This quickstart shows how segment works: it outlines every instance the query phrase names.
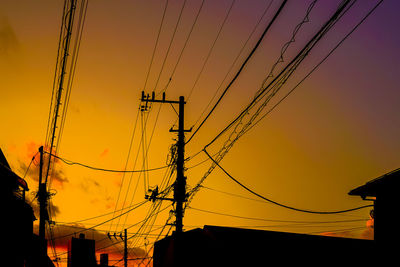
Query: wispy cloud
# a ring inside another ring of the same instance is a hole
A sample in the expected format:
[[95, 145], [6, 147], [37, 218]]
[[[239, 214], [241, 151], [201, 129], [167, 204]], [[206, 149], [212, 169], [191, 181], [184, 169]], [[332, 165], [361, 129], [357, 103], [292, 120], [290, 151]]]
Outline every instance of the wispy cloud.
[[[29, 165], [26, 160], [19, 160], [19, 169], [20, 173], [26, 173], [26, 175], [34, 181], [38, 182], [39, 178], [40, 158], [37, 152], [40, 145], [34, 142], [29, 142], [26, 146], [26, 158], [32, 159], [35, 155], [35, 157], [31, 164]], [[55, 189], [62, 189], [65, 183], [68, 183], [69, 181], [65, 174], [61, 164], [59, 164], [59, 160], [54, 159], [54, 163], [49, 171], [48, 181], [50, 181]], [[49, 155], [44, 153], [43, 159], [44, 163], [43, 166], [43, 177], [47, 174]]]
[[13, 28], [10, 24], [8, 18], [3, 15], [0, 14], [0, 58], [7, 58], [12, 56], [13, 54], [18, 52], [20, 48], [20, 43], [15, 32]]
[[108, 155], [109, 151], [109, 150], [107, 147], [106, 150], [105, 148], [101, 154], [100, 153], [100, 158], [106, 157]]

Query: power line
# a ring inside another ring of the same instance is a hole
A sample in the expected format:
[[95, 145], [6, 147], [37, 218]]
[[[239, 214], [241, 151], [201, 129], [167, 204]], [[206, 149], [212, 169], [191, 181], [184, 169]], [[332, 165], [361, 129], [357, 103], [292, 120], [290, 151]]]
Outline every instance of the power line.
[[[148, 219], [146, 218], [136, 223], [132, 224], [125, 229], [129, 229], [141, 223], [146, 221]], [[168, 206], [164, 208], [155, 213], [152, 213], [150, 216], [150, 217], [155, 216], [155, 215], [160, 213], [164, 211], [170, 207]]]
[[112, 218], [97, 224], [91, 227], [84, 229], [80, 231], [78, 231], [72, 234], [68, 234], [63, 236], [60, 236], [53, 239], [59, 239], [63, 238], [79, 233], [87, 231], [93, 229], [97, 227], [113, 220], [130, 212], [138, 208], [148, 202], [146, 200], [139, 203], [133, 207], [123, 213], [120, 214]]
[[[162, 73], [167, 59], [173, 42], [175, 38], [175, 35], [183, 13], [183, 11], [186, 5], [187, 0], [184, 0], [184, 1], [180, 10], [180, 12], [176, 23], [175, 26], [167, 51], [162, 64], [161, 69], [160, 71], [154, 87], [154, 91], [156, 91]], [[165, 87], [164, 91], [168, 88], [166, 87]], [[168, 83], [169, 85], [169, 82]]]
[[[167, 226], [170, 219], [171, 219], [171, 215], [167, 220], [163, 227], [162, 228], [156, 239], [153, 243], [151, 248], [146, 252], [145, 258], [149, 256], [148, 255], [151, 249], [155, 248], [154, 247], [155, 241], [156, 243], [159, 239], [166, 226]], [[172, 224], [166, 235], [167, 237], [172, 227]], [[144, 260], [143, 260], [139, 263], [139, 267], [141, 264]]]
[[[167, 168], [169, 167], [168, 165], [159, 167], [146, 169], [138, 170], [124, 170], [108, 169], [90, 166], [86, 164], [81, 163], [72, 161], [58, 156], [53, 154], [50, 155], [60, 160], [66, 164], [71, 165], [77, 165], [90, 169], [94, 170], [107, 172], [122, 173], [140, 173], [154, 171]], [[45, 152], [46, 154], [50, 154], [49, 152]]]
[[369, 219], [359, 219], [345, 220], [325, 221], [306, 221], [286, 220], [278, 220], [261, 218], [253, 217], [249, 217], [219, 212], [207, 210], [191, 207], [188, 208], [190, 209], [206, 213], [224, 216], [236, 218], [243, 219], [258, 221], [274, 222], [279, 223], [283, 223], [304, 224], [313, 224], [311, 225], [320, 224], [331, 224], [338, 223], [357, 222], [364, 222], [368, 220]]
[[318, 214], [337, 214], [350, 212], [358, 210], [369, 207], [373, 207], [373, 205], [366, 205], [354, 208], [342, 210], [332, 211], [316, 211], [304, 209], [301, 209], [289, 206], [272, 200], [268, 198], [257, 193], [240, 182], [226, 171], [223, 167], [210, 156], [208, 152], [205, 149], [203, 150], [210, 159], [230, 178], [236, 183], [249, 192], [254, 195], [271, 203], [284, 208], [296, 211], [305, 213]]
[[58, 76], [57, 76], [59, 64], [59, 60], [61, 53], [61, 47], [63, 38], [62, 37], [63, 32], [64, 28], [64, 20], [67, 7], [67, 1], [64, 1], [63, 12], [61, 18], [59, 40], [58, 44], [56, 60], [55, 69], [53, 80], [52, 91], [50, 102], [49, 112], [46, 131], [45, 141], [46, 145], [49, 141], [51, 129], [50, 126], [52, 120], [51, 113], [52, 115], [53, 105], [53, 100], [55, 100], [55, 97], [54, 99], [56, 88], [56, 84]]
[[284, 62], [284, 56], [287, 50], [290, 46], [290, 45], [296, 41], [296, 38], [298, 33], [304, 24], [309, 23], [310, 21], [309, 15], [318, 1], [319, 0], [314, 0], [314, 1], [310, 3], [306, 11], [306, 13], [301, 22], [297, 24], [293, 30], [291, 38], [281, 47], [281, 50], [280, 55], [276, 61], [271, 68], [269, 73], [267, 77], [264, 80], [262, 84], [261, 89], [257, 91], [256, 95], [258, 94], [265, 85], [268, 79], [268, 78], [273, 77], [274, 71], [278, 64]]
[[75, 41], [71, 60], [71, 64], [69, 72], [70, 74], [68, 78], [67, 87], [68, 88], [66, 93], [62, 115], [59, 134], [56, 147], [56, 155], [59, 149], [65, 124], [68, 109], [69, 105], [73, 82], [75, 77], [78, 57], [79, 52], [83, 34], [84, 24], [85, 26], [86, 17], [88, 6], [88, 0], [82, 0], [80, 10], [77, 29], [77, 35]]
[[[74, 26], [75, 14], [77, 7], [77, 1], [72, 0], [70, 1], [65, 1], [63, 10], [58, 48], [57, 55], [55, 73], [48, 121], [47, 125], [45, 145], [50, 151], [46, 168], [47, 170], [44, 179], [44, 183], [39, 185], [40, 195], [48, 196], [47, 191], [51, 189], [52, 180], [47, 178], [53, 178], [54, 168], [50, 168], [54, 165], [54, 158], [51, 158], [52, 153], [57, 154], [60, 147], [68, 109], [71, 94], [72, 86], [75, 75], [79, 50], [82, 38], [88, 4], [87, 0], [81, 0], [80, 10], [74, 46], [72, 53], [71, 63], [67, 62], [70, 55], [70, 47], [72, 40], [72, 34]], [[41, 197], [39, 199], [41, 210], [41, 216], [39, 233], [40, 239], [44, 239], [45, 221], [52, 221], [52, 205], [50, 198], [46, 217], [44, 217], [42, 213], [44, 213], [47, 205], [47, 200], [40, 201]], [[52, 228], [48, 228], [50, 243], [54, 255], [56, 258], [56, 252]], [[65, 103], [60, 114], [61, 99]], [[65, 85], [67, 69], [69, 69], [68, 79]], [[55, 95], [56, 85], [58, 87]], [[42, 183], [41, 176], [39, 182]], [[45, 249], [40, 246], [41, 250]], [[60, 116], [60, 122], [58, 119]]]
[[258, 202], [267, 203], [263, 200], [253, 198], [251, 198], [236, 194], [215, 189], [202, 185], [201, 184], [201, 188], [207, 189], [213, 191], [227, 195], [239, 198], [250, 200]]
[[230, 5], [228, 10], [221, 25], [215, 38], [210, 48], [206, 57], [193, 85], [190, 91], [189, 92], [187, 99], [187, 101], [189, 100], [191, 95], [199, 80], [201, 75], [203, 72], [207, 63], [216, 44], [219, 38], [221, 33], [234, 5], [236, 1], [237, 0], [233, 0]]
[[[190, 39], [192, 33], [196, 24], [197, 24], [198, 19], [204, 5], [205, 0], [202, 0], [202, 1], [198, 10], [195, 18], [193, 22], [187, 37], [179, 55], [178, 58], [177, 62], [176, 62], [172, 72], [170, 76], [170, 82], [179, 64], [183, 54], [185, 50]], [[173, 107], [172, 103], [171, 106]], [[168, 84], [169, 86], [169, 83]], [[165, 89], [164, 90], [165, 92]]]
[[[350, 8], [354, 3], [354, 1], [348, 0], [344, 0], [339, 6], [334, 13], [320, 28], [317, 32], [298, 53], [283, 69], [268, 85], [262, 88], [246, 108], [211, 141], [203, 148], [205, 149], [218, 139], [223, 134], [235, 125], [236, 125], [218, 153], [216, 162], [220, 162], [233, 146], [238, 139], [246, 133], [246, 129], [250, 126], [271, 99], [282, 87], [310, 52], [336, 23]], [[215, 168], [217, 164], [212, 164], [208, 170], [203, 176], [194, 188], [190, 191], [190, 197], [187, 203], [190, 203], [200, 186]], [[244, 117], [249, 114], [249, 110], [253, 108], [265, 97], [266, 98], [246, 124], [243, 121]]]
[[132, 206], [125, 207], [121, 209], [115, 211], [102, 214], [91, 217], [86, 218], [71, 222], [57, 222], [55, 223], [70, 224], [74, 224], [83, 222], [88, 221], [99, 218], [107, 216], [112, 214], [116, 212], [123, 211], [132, 208], [137, 205], [130, 205]]
[[[327, 233], [339, 233], [350, 232], [361, 230], [365, 230], [367, 228], [363, 227], [352, 227], [354, 228], [348, 228], [335, 230], [331, 230]], [[321, 234], [326, 233], [328, 232], [326, 231], [320, 231], [316, 232], [310, 232], [306, 234]]]
[[214, 100], [217, 95], [222, 87], [222, 86], [238, 60], [244, 49], [247, 45], [253, 35], [263, 19], [269, 10], [274, 0], [271, 0], [267, 6], [265, 8], [262, 14], [253, 28], [253, 29], [242, 46], [240, 50], [235, 58], [232, 63], [218, 87], [214, 94], [206, 106], [203, 110], [198, 118], [195, 122], [192, 127], [194, 127], [200, 120], [203, 115], [209, 107]]
[[154, 59], [155, 53], [157, 49], [158, 44], [160, 35], [164, 21], [167, 8], [168, 8], [169, 0], [166, 0], [164, 8], [162, 17], [158, 31], [155, 44], [153, 50], [149, 66], [145, 80], [144, 87], [143, 85], [143, 90], [146, 91], [146, 87], [150, 73]]
[[305, 76], [283, 97], [270, 109], [255, 122], [246, 131], [247, 132], [248, 131], [256, 125], [264, 118], [268, 115], [279, 105], [296, 89], [317, 69], [319, 68], [321, 64], [325, 62], [328, 58], [328, 57], [332, 55], [339, 46], [342, 45], [345, 40], [363, 23], [375, 10], [383, 1], [384, 0], [382, 0], [376, 4], [363, 18], [359, 23], [355, 25], [351, 31], [343, 37], [339, 43], [333, 48], [331, 50], [317, 65], [315, 65], [313, 69]]
[[322, 38], [348, 10], [345, 8], [349, 6], [351, 0], [344, 0], [337, 9], [336, 11], [329, 19], [309, 41], [301, 50], [284, 68], [268, 85], [259, 90], [257, 94], [254, 98], [240, 114], [230, 123], [216, 136], [204, 147], [210, 146], [214, 142], [237, 122], [243, 118], [248, 112], [256, 104], [268, 93], [275, 87], [276, 89], [272, 92], [267, 100], [273, 97], [291, 75], [308, 55], [309, 53], [314, 47]]
[[[154, 134], [156, 125], [160, 114], [161, 109], [161, 105], [160, 105], [153, 128], [148, 145], [146, 142], [147, 139], [146, 134], [146, 127], [148, 119], [148, 116], [146, 119], [143, 126], [143, 122], [142, 125], [142, 142], [143, 162], [143, 168], [148, 168], [147, 163], [148, 163], [147, 158], [147, 157]], [[134, 192], [132, 195], [130, 205], [131, 205], [134, 199], [136, 193], [140, 178], [140, 175], [144, 175], [143, 179], [144, 178], [145, 185], [144, 188], [145, 192], [145, 196], [149, 187], [149, 180], [147, 175], [147, 189], [146, 186], [146, 174], [148, 174], [148, 172], [142, 172], [140, 174], [135, 187]], [[125, 205], [126, 199], [128, 195], [132, 177], [133, 173], [132, 172], [130, 179], [127, 191], [126, 192], [124, 201], [123, 206]], [[126, 223], [129, 213], [125, 218], [123, 225], [123, 227]], [[169, 168], [171, 164], [168, 164], [164, 167], [167, 168], [166, 172], [168, 172], [168, 168]], [[140, 148], [139, 148], [137, 156], [139, 153]], [[119, 218], [118, 223], [119, 225], [120, 220]], [[135, 161], [136, 166], [136, 162], [137, 158]]]
[[[78, 225], [73, 225], [58, 223], [56, 223], [57, 226], [62, 227], [78, 229], [87, 229], [83, 227]], [[149, 234], [151, 233], [145, 234], [139, 234], [131, 232], [128, 232], [129, 235], [137, 235], [142, 236], [147, 235], [151, 237], [152, 236], [157, 236], [160, 234]], [[111, 233], [107, 230], [97, 229], [91, 229], [91, 230], [103, 233]], [[154, 231], [161, 229], [161, 228], [165, 226], [162, 226], [153, 230]], [[110, 237], [113, 237], [113, 235], [110, 235]]]
[[[142, 220], [143, 224], [141, 225], [137, 231], [137, 234], [144, 234], [145, 229], [151, 224], [149, 231], [146, 233], [150, 233], [152, 231], [152, 227], [156, 218], [161, 211], [160, 208], [162, 203], [161, 202], [161, 201], [156, 202], [158, 203], [153, 203], [153, 204], [150, 208], [144, 220]], [[135, 240], [132, 240], [129, 246], [129, 247], [136, 246], [138, 241], [134, 239]], [[130, 239], [134, 238], [138, 235], [134, 235], [129, 238]], [[154, 217], [153, 223], [151, 223], [150, 219], [152, 218]], [[125, 228], [128, 229], [133, 226], [129, 226], [131, 227]], [[169, 207], [168, 205], [167, 208]]]
[[[219, 155], [216, 161], [219, 162], [232, 146], [235, 141], [241, 136], [248, 131], [263, 118], [267, 115], [280, 103], [296, 88], [320, 65], [334, 52], [337, 47], [341, 45], [355, 30], [358, 26], [362, 24], [369, 15], [381, 4], [382, 1], [378, 2], [374, 8], [370, 10], [364, 18], [328, 53], [328, 55], [320, 62], [282, 99], [272, 108], [257, 121], [252, 125], [251, 125], [255, 119], [268, 102], [270, 98], [269, 98], [261, 105], [253, 116], [248, 123], [244, 125], [240, 132], [236, 133], [238, 126], [243, 123], [241, 121], [253, 104], [257, 103], [259, 100], [256, 98], [262, 98], [262, 95], [268, 88], [283, 72], [283, 71], [266, 87], [262, 90], [241, 114], [229, 125], [222, 131], [207, 145], [204, 147], [206, 148], [212, 143], [224, 132], [233, 125], [234, 122], [240, 120], [227, 142], [225, 142], [224, 147], [220, 150]], [[335, 17], [335, 21], [326, 23], [326, 30], [320, 31], [322, 35], [317, 38], [315, 43], [313, 44], [309, 42], [310, 48], [302, 58], [301, 56], [298, 64], [302, 61], [309, 51], [322, 37], [350, 8], [354, 5], [355, 1], [343, 1], [337, 11], [331, 19]], [[215, 163], [210, 169], [204, 176], [200, 181], [196, 187], [192, 189], [192, 194], [198, 190], [198, 187], [215, 167]], [[270, 96], [276, 95], [277, 89], [275, 89]], [[231, 138], [234, 133], [238, 134], [232, 141]], [[283, 86], [284, 81], [280, 82]], [[288, 66], [294, 62], [293, 60]], [[296, 69], [292, 68], [292, 72]], [[286, 79], [289, 77], [287, 75]]]
[[24, 180], [26, 176], [27, 175], [31, 165], [34, 161], [36, 156], [37, 156], [39, 152], [36, 152], [34, 156], [32, 158], [27, 168], [23, 177]]
[[[139, 110], [138, 108], [132, 134], [129, 147], [127, 157], [125, 164], [124, 171], [126, 171], [130, 157], [131, 152], [135, 134], [136, 133], [136, 129], [139, 116]], [[118, 192], [116, 203], [114, 208], [114, 212], [113, 216], [115, 215], [116, 211], [119, 201], [122, 189], [125, 179], [125, 173], [123, 173], [121, 180], [121, 185]], [[112, 226], [112, 222], [109, 229], [110, 230]], [[136, 164], [136, 161], [135, 162]]]
[[272, 19], [262, 34], [254, 47], [242, 64], [241, 66], [233, 78], [224, 90], [220, 97], [219, 98], [210, 111], [190, 137], [186, 143], [189, 143], [203, 125], [214, 111], [231, 86], [236, 80], [252, 56], [259, 46], [266, 34], [269, 30], [283, 9], [287, 2], [287, 0], [284, 0], [277, 11]]
[[[145, 133], [145, 128], [147, 124], [149, 118], [149, 114], [148, 112], [146, 117], [144, 111], [145, 110], [141, 110], [141, 122], [142, 130], [141, 137], [137, 151], [135, 159], [133, 166], [133, 168], [135, 168], [141, 151], [141, 146], [143, 151], [144, 149], [146, 140]], [[134, 191], [132, 195], [130, 205], [132, 205], [134, 198], [136, 194], [139, 183], [141, 178], [142, 172], [141, 172], [138, 177]], [[124, 206], [126, 201], [127, 196], [130, 190], [130, 188], [133, 176], [134, 173], [131, 173], [131, 175], [129, 179], [129, 182], [128, 187], [126, 191], [124, 201], [122, 206]], [[144, 161], [147, 159], [143, 156], [143, 168], [141, 169], [145, 169]], [[157, 121], [160, 110], [159, 109], [154, 127], [156, 126]], [[121, 218], [121, 216], [118, 220], [116, 228], [118, 226]], [[125, 221], [126, 221], [129, 214], [125, 217]], [[111, 229], [112, 224], [109, 228]], [[149, 147], [147, 147], [148, 151]], [[119, 202], [117, 202], [116, 207], [118, 203]]]
[[[146, 145], [145, 143], [146, 141], [145, 130], [144, 125], [147, 125], [148, 118], [149, 116], [146, 117], [145, 122], [143, 121], [145, 112], [140, 112], [141, 118], [141, 122], [142, 130], [141, 137], [133, 167], [134, 168], [136, 167], [137, 161], [139, 157], [140, 151], [140, 147], [142, 147], [143, 152]], [[124, 207], [126, 202], [127, 197], [129, 193], [133, 176], [134, 173], [131, 173], [125, 195], [124, 200], [122, 204], [122, 207]], [[138, 178], [136, 182], [136, 185], [133, 192], [130, 205], [131, 205], [136, 194], [142, 173], [140, 173]], [[145, 162], [146, 159], [143, 155], [143, 162], [142, 169], [146, 169]], [[120, 222], [121, 218], [122, 217], [119, 217], [117, 222], [116, 225], [116, 230]], [[122, 191], [123, 183], [120, 188], [120, 191]], [[117, 208], [118, 202], [118, 200], [115, 206], [115, 208]], [[144, 186], [144, 190], [146, 191], [146, 186]], [[128, 218], [129, 213], [125, 218], [126, 221], [127, 216]], [[111, 225], [109, 229], [111, 229], [113, 225]], [[144, 183], [145, 181], [145, 176], [144, 178]]]

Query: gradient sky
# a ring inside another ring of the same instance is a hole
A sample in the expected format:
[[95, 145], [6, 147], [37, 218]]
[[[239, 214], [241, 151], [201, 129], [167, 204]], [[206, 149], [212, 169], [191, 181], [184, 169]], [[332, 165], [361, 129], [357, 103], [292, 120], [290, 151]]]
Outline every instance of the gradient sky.
[[[299, 208], [317, 210], [341, 210], [366, 204], [359, 198], [346, 195], [350, 190], [370, 180], [399, 167], [400, 155], [400, 91], [398, 87], [400, 72], [400, 39], [398, 32], [400, 3], [395, 0], [385, 0], [377, 10], [343, 43], [327, 61], [274, 111], [240, 139], [220, 163], [232, 175], [257, 192], [279, 202]], [[104, 168], [124, 169], [132, 133], [163, 10], [165, 1], [94, 0], [89, 2], [85, 27], [65, 126], [59, 151], [60, 156], [70, 160]], [[1, 0], [0, 5], [0, 118], [2, 123], [0, 146], [16, 173], [23, 176], [32, 157], [44, 142], [50, 102], [63, 2], [51, 0], [28, 1]], [[186, 157], [199, 151], [249, 103], [279, 56], [282, 45], [290, 39], [293, 29], [303, 18], [310, 1], [291, 1], [287, 5], [236, 82], [210, 118], [186, 148]], [[95, 171], [58, 162], [56, 166], [59, 176], [53, 183], [53, 203], [57, 210], [55, 221], [62, 224], [114, 211], [123, 175]], [[185, 122], [188, 128], [193, 125], [209, 102], [269, 1], [255, 0], [237, 0], [234, 5], [206, 66], [186, 105]], [[327, 221], [369, 218], [369, 209], [343, 215], [311, 215], [292, 211], [268, 204], [226, 194], [216, 190], [253, 198], [230, 180], [218, 168], [204, 182], [204, 188], [198, 192], [190, 206], [194, 208], [246, 217], [285, 221]], [[188, 96], [232, 0], [206, 1], [202, 11], [166, 93], [168, 99], [177, 100], [180, 95]], [[156, 83], [183, 0], [170, 0], [145, 92], [159, 91], [166, 86], [200, 4], [201, 0], [188, 0], [157, 87]], [[330, 224], [300, 224], [234, 218], [187, 209], [184, 219], [185, 229], [210, 225], [235, 226], [304, 233], [328, 233], [363, 238], [367, 230], [366, 221]], [[358, 2], [314, 49], [282, 89], [281, 97], [287, 92], [347, 34], [378, 1], [364, 0]], [[176, 122], [176, 114], [169, 105], [163, 104], [148, 154], [150, 168], [165, 165], [169, 148], [176, 136], [168, 131]], [[310, 23], [305, 24], [287, 55], [288, 59], [298, 51], [335, 9], [340, 0], [319, 0], [310, 15]], [[120, 196], [128, 195], [126, 202], [138, 203], [144, 199], [143, 177], [135, 174], [128, 190], [129, 175], [125, 175]], [[275, 1], [250, 40], [228, 77], [232, 77], [255, 43], [281, 1]], [[188, 185], [193, 187], [211, 164], [207, 162], [186, 172]], [[136, 132], [127, 169], [133, 168], [135, 156], [140, 151], [136, 168], [141, 168], [140, 131]], [[124, 228], [143, 219], [150, 204], [130, 213]], [[147, 143], [154, 127], [159, 106], [155, 105], [150, 113], [147, 128]], [[33, 167], [26, 178], [32, 193], [37, 190], [37, 168]], [[149, 186], [158, 186], [164, 174], [164, 170], [150, 173]], [[106, 220], [109, 216], [80, 223], [78, 227], [89, 227]], [[98, 227], [99, 231], [121, 231], [124, 227], [108, 224]], [[187, 168], [206, 159], [204, 152], [185, 164]], [[155, 220], [155, 228], [164, 224], [168, 214], [168, 209]], [[220, 148], [222, 140], [209, 148], [212, 153]], [[139, 179], [139, 185], [132, 201], [134, 187]], [[143, 246], [145, 240], [139, 240], [135, 246]], [[343, 231], [354, 228], [358, 231]]]

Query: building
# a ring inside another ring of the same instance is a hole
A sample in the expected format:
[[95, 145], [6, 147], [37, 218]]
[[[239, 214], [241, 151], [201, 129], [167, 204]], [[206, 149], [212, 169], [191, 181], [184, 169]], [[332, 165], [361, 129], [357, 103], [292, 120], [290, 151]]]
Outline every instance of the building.
[[109, 267], [109, 258], [107, 253], [100, 254], [100, 262], [101, 263], [97, 264], [95, 252], [96, 252], [95, 245], [95, 240], [91, 239], [86, 239], [84, 234], [80, 233], [79, 238], [72, 237], [68, 245], [68, 260], [67, 267]]
[[199, 266], [287, 266], [303, 264], [307, 266], [324, 266], [328, 263], [348, 266], [352, 264], [359, 266], [370, 263], [374, 260], [369, 255], [373, 255], [375, 244], [373, 240], [365, 240], [303, 234], [269, 231], [238, 228], [213, 226], [204, 226], [204, 228], [191, 230], [178, 235], [169, 236], [155, 243], [153, 259], [154, 267]]
[[349, 195], [359, 196], [364, 200], [369, 201], [373, 201], [374, 205], [374, 210], [373, 214], [374, 220], [374, 238], [381, 253], [392, 255], [396, 255], [398, 248], [398, 241], [400, 237], [400, 233], [397, 230], [399, 215], [398, 210], [400, 202], [399, 196], [398, 196], [400, 188], [400, 169], [397, 169], [372, 180], [361, 186], [354, 189], [349, 192]]
[[25, 194], [29, 189], [26, 181], [13, 172], [1, 149], [0, 150], [0, 179], [1, 183], [0, 190], [0, 199], [3, 207], [2, 214], [2, 220], [4, 232], [3, 237], [5, 244], [2, 249], [2, 255], [6, 255], [2, 260], [2, 265], [15, 267], [24, 266], [40, 266], [39, 262], [42, 256], [42, 262], [46, 262], [45, 266], [54, 266], [49, 258], [45, 255], [39, 255], [38, 245], [39, 241], [38, 236], [33, 234], [33, 221], [36, 220], [32, 207], [25, 201]]
[[100, 262], [99, 266], [102, 267], [108, 267], [109, 258], [107, 253], [102, 253], [104, 254], [100, 254]]
[[95, 252], [95, 240], [85, 239], [85, 234], [80, 234], [78, 238], [72, 238], [69, 244], [68, 253], [68, 267], [97, 267]]

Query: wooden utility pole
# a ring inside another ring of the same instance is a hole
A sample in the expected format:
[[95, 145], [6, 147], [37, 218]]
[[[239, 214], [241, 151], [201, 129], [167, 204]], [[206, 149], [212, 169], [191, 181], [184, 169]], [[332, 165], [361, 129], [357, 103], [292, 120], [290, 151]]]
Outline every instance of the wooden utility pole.
[[174, 199], [176, 202], [176, 233], [182, 233], [183, 229], [183, 204], [186, 198], [186, 178], [184, 175], [184, 158], [185, 138], [184, 131], [185, 133], [184, 126], [184, 97], [180, 95], [179, 100], [179, 117], [178, 130], [171, 129], [170, 132], [178, 132], [177, 153], [177, 164], [176, 162], [177, 177], [174, 186]]
[[45, 236], [45, 228], [46, 220], [48, 219], [47, 208], [47, 195], [48, 197], [47, 191], [46, 184], [43, 180], [43, 163], [44, 161], [43, 156], [44, 150], [43, 152], [43, 147], [42, 145], [39, 149], [40, 156], [39, 171], [39, 182], [38, 197], [40, 214], [39, 221], [39, 244], [40, 258], [44, 257], [47, 253], [47, 246]]
[[127, 241], [127, 229], [125, 229], [124, 232], [124, 267], [127, 267], [128, 265], [128, 256]]
[[175, 213], [176, 219], [175, 226], [177, 235], [178, 234], [183, 232], [183, 205], [186, 200], [186, 178], [184, 175], [184, 164], [185, 142], [185, 132], [189, 132], [192, 130], [185, 130], [184, 125], [184, 106], [186, 103], [184, 100], [184, 96], [180, 96], [178, 101], [166, 100], [164, 92], [161, 99], [155, 99], [155, 93], [153, 92], [151, 98], [142, 91], [141, 101], [145, 103], [145, 104], [141, 106], [141, 110], [147, 110], [148, 103], [161, 103], [178, 104], [179, 108], [178, 117], [179, 115], [178, 130], [170, 129], [170, 132], [178, 132], [177, 150], [177, 154], [176, 169], [177, 173], [176, 180], [174, 184], [174, 195], [173, 199], [165, 198], [158, 198], [157, 196], [153, 196], [154, 199], [171, 200], [175, 203]]

